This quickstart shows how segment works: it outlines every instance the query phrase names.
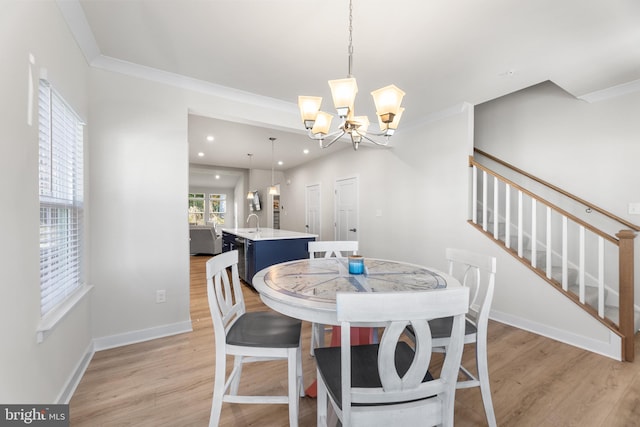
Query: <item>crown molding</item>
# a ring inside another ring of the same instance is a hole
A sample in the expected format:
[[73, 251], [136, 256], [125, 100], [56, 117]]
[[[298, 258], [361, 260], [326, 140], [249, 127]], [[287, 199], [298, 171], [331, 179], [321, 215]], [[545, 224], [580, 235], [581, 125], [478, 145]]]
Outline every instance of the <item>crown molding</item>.
[[87, 20], [83, 10], [78, 0], [57, 0], [56, 2], [68, 26], [83, 54], [89, 66], [95, 58], [99, 57], [101, 53], [96, 40]]
[[629, 94], [640, 91], [640, 79], [600, 90], [585, 94], [576, 98], [592, 103], [593, 103]]
[[91, 67], [160, 83], [199, 93], [222, 98], [241, 103], [292, 113], [297, 113], [297, 106], [293, 103], [224, 86], [166, 71], [121, 60], [103, 55], [99, 55], [90, 63]]
[[79, 0], [55, 0], [70, 30], [90, 67], [118, 73], [157, 82], [176, 87], [222, 98], [241, 103], [297, 114], [298, 108], [296, 104], [278, 99], [260, 95], [161, 70], [145, 66], [103, 55], [100, 50], [94, 35], [89, 25]]

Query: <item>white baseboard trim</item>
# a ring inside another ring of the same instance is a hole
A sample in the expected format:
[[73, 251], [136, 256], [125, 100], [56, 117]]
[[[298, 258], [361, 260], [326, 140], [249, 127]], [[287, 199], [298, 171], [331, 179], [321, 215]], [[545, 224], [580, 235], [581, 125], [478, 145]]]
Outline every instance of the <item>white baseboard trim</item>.
[[193, 331], [191, 320], [186, 321], [139, 330], [94, 339], [94, 351], [99, 351], [136, 343], [142, 342]]
[[94, 343], [91, 341], [84, 354], [84, 355], [78, 363], [72, 374], [67, 381], [63, 389], [56, 400], [56, 404], [67, 404], [69, 403], [89, 364], [95, 352], [94, 347]]
[[560, 342], [620, 361], [622, 360], [621, 338], [617, 335], [609, 331], [609, 341], [607, 342], [593, 339], [535, 322], [505, 313], [491, 310], [490, 317], [492, 320], [525, 330]]
[[68, 404], [81, 380], [93, 357], [96, 351], [104, 350], [108, 349], [178, 334], [192, 331], [191, 319], [187, 321], [140, 330], [106, 337], [98, 338], [91, 341], [84, 354], [67, 381], [61, 392], [56, 400], [56, 404]]

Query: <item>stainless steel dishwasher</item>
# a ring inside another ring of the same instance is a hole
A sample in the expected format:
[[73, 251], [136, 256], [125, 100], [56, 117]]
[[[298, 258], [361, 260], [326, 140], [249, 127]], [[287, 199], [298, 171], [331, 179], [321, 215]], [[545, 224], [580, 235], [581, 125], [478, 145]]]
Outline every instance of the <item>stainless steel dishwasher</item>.
[[235, 237], [235, 248], [238, 252], [238, 272], [241, 279], [246, 281], [245, 274], [246, 276], [246, 261], [245, 257], [246, 243], [246, 239], [241, 237]]

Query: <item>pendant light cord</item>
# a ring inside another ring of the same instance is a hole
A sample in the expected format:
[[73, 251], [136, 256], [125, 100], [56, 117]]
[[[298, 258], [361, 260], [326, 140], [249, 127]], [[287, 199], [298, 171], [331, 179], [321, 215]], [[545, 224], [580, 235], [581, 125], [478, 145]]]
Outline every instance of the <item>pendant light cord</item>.
[[275, 138], [271, 137], [273, 138], [270, 138], [272, 145], [272, 166], [271, 183], [272, 188], [274, 185], [274, 144]]

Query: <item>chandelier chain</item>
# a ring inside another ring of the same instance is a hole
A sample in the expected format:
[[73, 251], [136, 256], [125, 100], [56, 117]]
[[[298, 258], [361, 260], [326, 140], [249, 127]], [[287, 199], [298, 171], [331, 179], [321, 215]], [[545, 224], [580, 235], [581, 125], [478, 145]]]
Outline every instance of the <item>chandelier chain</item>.
[[349, 34], [348, 59], [348, 76], [349, 78], [353, 77], [352, 71], [353, 63], [353, 27], [352, 23], [353, 19], [353, 11], [352, 0], [350, 0], [349, 5], [349, 24], [348, 28]]

